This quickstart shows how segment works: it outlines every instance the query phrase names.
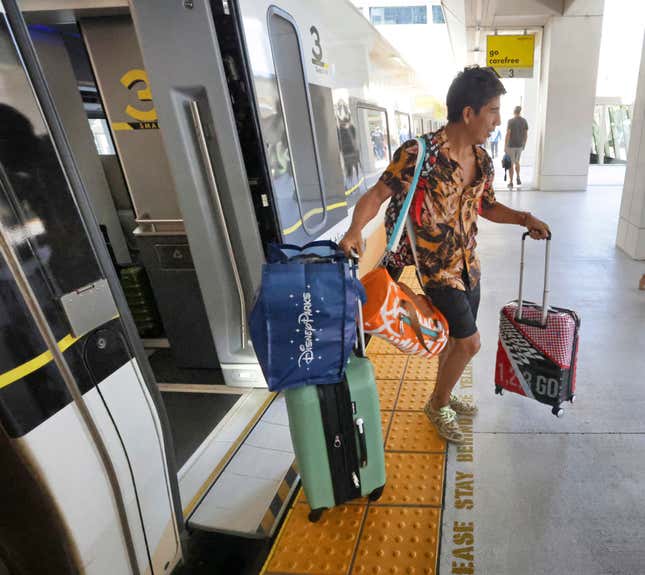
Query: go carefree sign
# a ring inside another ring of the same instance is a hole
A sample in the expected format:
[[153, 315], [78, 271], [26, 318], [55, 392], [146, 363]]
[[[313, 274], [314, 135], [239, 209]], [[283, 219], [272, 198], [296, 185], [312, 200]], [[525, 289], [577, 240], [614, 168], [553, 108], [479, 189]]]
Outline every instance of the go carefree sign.
[[493, 67], [500, 76], [505, 77], [513, 77], [528, 78], [533, 77], [535, 35], [531, 34], [525, 35], [491, 35], [487, 36], [487, 66]]

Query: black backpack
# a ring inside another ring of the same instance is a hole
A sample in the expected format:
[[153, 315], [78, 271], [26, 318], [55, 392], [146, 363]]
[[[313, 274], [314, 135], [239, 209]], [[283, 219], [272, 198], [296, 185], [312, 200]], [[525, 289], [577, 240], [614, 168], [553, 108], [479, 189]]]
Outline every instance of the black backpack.
[[506, 181], [507, 173], [505, 172], [510, 169], [512, 164], [510, 156], [506, 153], [504, 153], [504, 154], [501, 161], [502, 167], [505, 170], [504, 175], [504, 181]]

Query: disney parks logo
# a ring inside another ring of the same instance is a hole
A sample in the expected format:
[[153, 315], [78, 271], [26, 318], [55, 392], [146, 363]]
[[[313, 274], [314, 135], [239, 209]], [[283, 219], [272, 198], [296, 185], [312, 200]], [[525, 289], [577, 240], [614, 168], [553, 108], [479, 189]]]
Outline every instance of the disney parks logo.
[[298, 366], [301, 367], [303, 361], [308, 365], [314, 360], [313, 341], [313, 335], [315, 331], [313, 324], [313, 317], [311, 295], [309, 292], [303, 292], [303, 312], [299, 315], [298, 320], [299, 325], [303, 326], [304, 330], [304, 343], [299, 346], [300, 354], [298, 361]]

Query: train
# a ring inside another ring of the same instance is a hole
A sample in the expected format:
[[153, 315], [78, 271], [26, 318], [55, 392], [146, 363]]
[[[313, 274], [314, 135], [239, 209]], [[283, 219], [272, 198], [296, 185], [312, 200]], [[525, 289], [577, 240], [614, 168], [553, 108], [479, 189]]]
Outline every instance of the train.
[[[414, 72], [351, 3], [345, 1], [247, 0], [77, 0], [2, 0], [0, 19], [0, 322], [0, 448], [3, 518], [0, 524], [0, 573], [169, 573], [182, 561], [182, 536], [228, 460], [277, 398], [268, 391], [248, 335], [247, 318], [259, 285], [266, 246], [272, 242], [301, 244], [320, 239], [339, 240], [348, 226], [357, 200], [373, 185], [402, 141], [443, 123], [444, 118], [415, 113], [414, 100], [424, 90], [416, 85]], [[363, 271], [377, 263], [385, 241], [381, 218], [377, 217], [366, 229]]]

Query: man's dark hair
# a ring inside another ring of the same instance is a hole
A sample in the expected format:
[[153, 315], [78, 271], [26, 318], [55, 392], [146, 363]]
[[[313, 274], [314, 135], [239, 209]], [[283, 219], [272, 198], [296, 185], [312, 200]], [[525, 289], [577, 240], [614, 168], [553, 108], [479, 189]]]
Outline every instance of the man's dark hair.
[[490, 67], [471, 66], [466, 68], [458, 74], [451, 84], [447, 94], [448, 122], [458, 122], [462, 120], [462, 111], [469, 106], [473, 108], [476, 114], [493, 98], [507, 93], [496, 72]]
[[514, 114], [518, 115], [520, 114], [522, 109], [521, 106], [516, 106], [514, 109]]

